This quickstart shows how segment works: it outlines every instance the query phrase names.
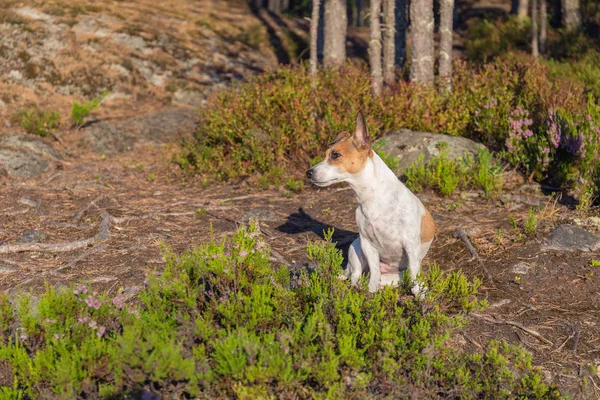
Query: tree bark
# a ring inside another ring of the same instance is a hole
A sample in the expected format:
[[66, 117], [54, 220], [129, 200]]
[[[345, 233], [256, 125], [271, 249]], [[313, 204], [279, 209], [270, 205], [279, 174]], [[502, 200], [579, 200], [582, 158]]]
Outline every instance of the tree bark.
[[280, 12], [281, 5], [281, 1], [279, 0], [268, 0], [268, 10], [272, 12]]
[[370, 39], [369, 50], [372, 79], [372, 89], [375, 96], [380, 96], [382, 89], [382, 62], [381, 51], [382, 53], [381, 38], [380, 16], [381, 8], [381, 0], [371, 0], [371, 13], [370, 20], [371, 24], [370, 31]]
[[540, 28], [539, 49], [541, 54], [545, 54], [546, 50], [547, 34], [547, 0], [541, 0], [540, 9]]
[[433, 7], [433, 0], [412, 0], [410, 6], [410, 17], [411, 25], [410, 29], [411, 39], [411, 66], [410, 77], [411, 81], [420, 83], [426, 86], [432, 86], [434, 82], [434, 49], [433, 32], [434, 28]]
[[439, 92], [445, 92], [451, 90], [452, 68], [453, 21], [454, 0], [440, 0], [440, 41], [439, 64], [439, 74], [440, 78], [439, 85]]
[[263, 0], [253, 0], [253, 4], [256, 9], [262, 8], [263, 6]]
[[535, 59], [539, 57], [538, 36], [538, 25], [537, 18], [538, 20], [537, 0], [532, 0], [532, 11], [531, 15], [532, 23], [532, 55]]
[[528, 16], [528, 12], [529, 0], [518, 0], [517, 13], [517, 17], [521, 20], [527, 17]]
[[580, 0], [561, 0], [562, 26], [568, 31], [575, 31], [580, 29], [581, 25]]
[[324, 34], [325, 38], [324, 49], [324, 64], [326, 68], [336, 68], [342, 65], [346, 57], [346, 48], [347, 16], [347, 0], [326, 0], [324, 4]]
[[408, 0], [396, 0], [395, 9], [395, 62], [396, 68], [401, 69], [403, 68], [406, 60], [407, 18], [407, 6]]
[[320, 0], [312, 0], [312, 11], [310, 29], [310, 72], [314, 85], [315, 81], [317, 72], [318, 56], [317, 49], [318, 51], [318, 30], [319, 22], [320, 4]]
[[383, 0], [383, 17], [384, 21], [383, 40], [383, 76], [384, 82], [388, 85], [394, 84], [395, 79], [395, 0]]

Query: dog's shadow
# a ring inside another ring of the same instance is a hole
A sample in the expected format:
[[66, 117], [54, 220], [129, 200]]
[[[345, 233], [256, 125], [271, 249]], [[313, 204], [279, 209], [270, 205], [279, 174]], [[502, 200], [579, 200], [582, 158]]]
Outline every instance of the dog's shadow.
[[358, 233], [356, 232], [340, 229], [328, 224], [318, 221], [304, 211], [303, 208], [299, 208], [298, 211], [291, 214], [286, 218], [286, 222], [276, 228], [278, 231], [289, 234], [295, 234], [307, 232], [312, 232], [323, 238], [325, 237], [325, 233], [329, 228], [334, 228], [334, 232], [332, 238], [332, 242], [341, 250], [344, 257], [344, 268], [346, 263], [348, 249], [351, 243], [358, 237]]

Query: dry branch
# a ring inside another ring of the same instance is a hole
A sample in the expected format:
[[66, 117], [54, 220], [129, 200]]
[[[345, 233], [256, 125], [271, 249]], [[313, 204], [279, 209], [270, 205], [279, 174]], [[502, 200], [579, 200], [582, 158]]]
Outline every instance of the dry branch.
[[0, 254], [4, 254], [33, 251], [66, 252], [85, 248], [95, 243], [106, 241], [109, 237], [109, 229], [111, 220], [111, 216], [104, 210], [102, 213], [102, 220], [99, 225], [98, 231], [96, 235], [89, 238], [71, 242], [61, 243], [25, 243], [0, 246]]
[[546, 344], [553, 346], [553, 343], [538, 332], [529, 328], [528, 328], [521, 324], [517, 322], [509, 320], [505, 320], [495, 317], [488, 315], [476, 313], [470, 314], [475, 317], [483, 320], [490, 323], [497, 324], [503, 324], [513, 326], [520, 329], [534, 337], [540, 341]]
[[494, 286], [494, 281], [491, 274], [481, 259], [477, 252], [475, 248], [470, 241], [468, 236], [463, 228], [458, 228], [453, 231], [452, 236], [461, 240], [465, 245], [470, 254], [476, 259], [482, 268], [490, 284]]

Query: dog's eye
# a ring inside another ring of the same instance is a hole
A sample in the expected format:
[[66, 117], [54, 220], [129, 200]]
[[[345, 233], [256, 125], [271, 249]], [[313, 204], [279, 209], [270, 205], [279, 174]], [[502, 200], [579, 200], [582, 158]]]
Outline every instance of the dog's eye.
[[341, 157], [341, 154], [337, 152], [334, 151], [330, 153], [330, 157], [333, 161], [334, 160], [338, 158]]

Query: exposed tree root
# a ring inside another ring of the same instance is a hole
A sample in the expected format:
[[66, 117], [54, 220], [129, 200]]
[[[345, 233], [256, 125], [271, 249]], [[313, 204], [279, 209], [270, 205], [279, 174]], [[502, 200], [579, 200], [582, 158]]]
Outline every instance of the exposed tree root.
[[472, 257], [476, 259], [480, 265], [484, 272], [490, 284], [493, 286], [494, 282], [493, 278], [491, 274], [481, 259], [472, 243], [471, 243], [467, 234], [462, 228], [458, 228], [453, 231], [452, 236], [459, 239], [464, 243]]

